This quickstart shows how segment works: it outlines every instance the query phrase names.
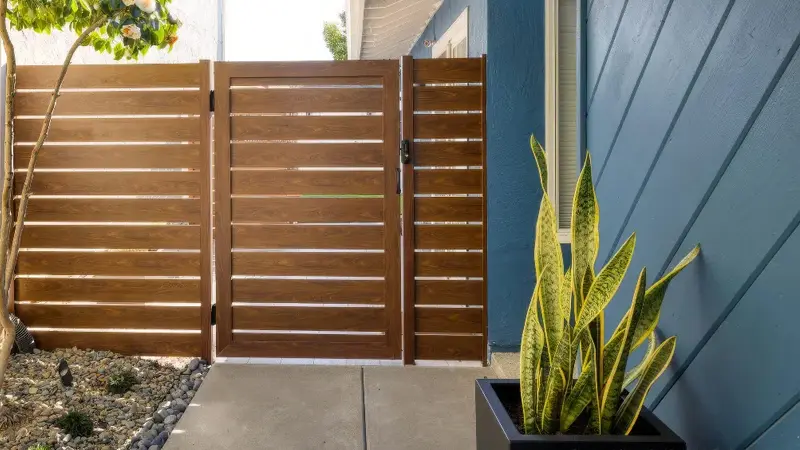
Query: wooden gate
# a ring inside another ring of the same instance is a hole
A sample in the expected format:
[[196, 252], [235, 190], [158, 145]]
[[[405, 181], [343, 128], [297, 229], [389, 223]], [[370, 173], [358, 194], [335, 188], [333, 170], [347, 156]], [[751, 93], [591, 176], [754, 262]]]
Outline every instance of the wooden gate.
[[399, 215], [399, 65], [397, 61], [347, 61], [343, 62], [299, 62], [219, 63], [215, 65], [216, 209], [216, 247], [218, 292], [217, 355], [225, 356], [352, 358], [400, 358], [401, 350]]

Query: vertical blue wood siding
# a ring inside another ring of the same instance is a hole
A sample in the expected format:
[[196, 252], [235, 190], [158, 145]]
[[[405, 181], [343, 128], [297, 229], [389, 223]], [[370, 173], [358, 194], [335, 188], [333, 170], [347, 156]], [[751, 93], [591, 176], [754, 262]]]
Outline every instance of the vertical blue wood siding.
[[410, 53], [415, 58], [432, 58], [432, 48], [425, 48], [424, 40], [436, 41], [442, 36], [467, 7], [469, 7], [468, 36], [468, 52], [470, 57], [479, 57], [487, 52], [487, 0], [445, 0], [442, 4], [414, 45]]
[[[587, 21], [587, 145], [593, 157], [601, 212], [601, 262], [605, 262], [622, 241], [636, 230], [637, 247], [631, 266], [636, 272], [645, 265], [654, 276], [663, 274], [698, 242], [703, 246], [702, 256], [673, 282], [663, 307], [658, 333], [679, 336], [674, 362], [651, 391], [647, 403], [695, 449], [800, 449], [800, 377], [796, 376], [800, 328], [796, 324], [800, 309], [796, 287], [800, 271], [800, 111], [800, 3], [795, 0], [590, 0]], [[611, 331], [629, 305], [635, 279], [630, 273], [606, 315]]]

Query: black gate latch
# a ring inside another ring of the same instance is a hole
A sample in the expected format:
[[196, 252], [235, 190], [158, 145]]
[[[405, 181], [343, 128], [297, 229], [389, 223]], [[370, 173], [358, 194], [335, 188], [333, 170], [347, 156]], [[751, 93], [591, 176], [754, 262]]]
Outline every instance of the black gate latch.
[[217, 316], [216, 312], [217, 308], [216, 309], [216, 304], [213, 304], [211, 308], [211, 326], [216, 325], [217, 319], [216, 315]]
[[402, 164], [409, 164], [411, 161], [410, 144], [409, 140], [402, 140], [400, 148], [400, 156]]

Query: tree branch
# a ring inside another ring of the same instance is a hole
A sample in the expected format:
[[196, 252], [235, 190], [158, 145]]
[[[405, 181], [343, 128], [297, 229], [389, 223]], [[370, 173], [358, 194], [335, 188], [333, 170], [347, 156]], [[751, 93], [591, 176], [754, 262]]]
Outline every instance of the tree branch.
[[[12, 214], [13, 202], [12, 196], [13, 186], [13, 172], [12, 149], [14, 137], [13, 130], [14, 103], [16, 91], [16, 61], [15, 50], [9, 34], [8, 25], [6, 19], [7, 14], [8, 0], [3, 0], [0, 4], [0, 37], [7, 58], [6, 71], [4, 135], [3, 150], [3, 178], [2, 197], [0, 197], [0, 273], [4, 274], [7, 264], [7, 257], [11, 227], [13, 218]], [[0, 282], [0, 300], [3, 304], [2, 312], [6, 315], [9, 307], [9, 287], [3, 278]]]

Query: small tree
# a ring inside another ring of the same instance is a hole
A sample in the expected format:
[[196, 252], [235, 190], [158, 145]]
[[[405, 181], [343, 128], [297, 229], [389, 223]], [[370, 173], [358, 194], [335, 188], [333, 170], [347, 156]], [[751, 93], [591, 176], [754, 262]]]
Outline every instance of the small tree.
[[346, 16], [343, 10], [339, 15], [341, 26], [333, 22], [324, 22], [323, 35], [326, 45], [335, 60], [347, 60], [347, 45], [345, 33], [346, 27]]
[[[4, 137], [3, 148], [3, 184], [0, 214], [0, 311], [0, 424], [8, 411], [3, 390], [4, 377], [15, 336], [14, 327], [9, 314], [10, 295], [37, 158], [47, 137], [53, 114], [61, 88], [74, 54], [79, 46], [91, 46], [95, 51], [113, 54], [115, 59], [136, 60], [153, 47], [171, 50], [178, 38], [177, 33], [180, 24], [168, 11], [169, 0], [0, 0], [0, 36], [7, 59]], [[77, 35], [64, 60], [45, 114], [39, 136], [33, 148], [24, 181], [15, 222], [12, 215], [13, 200], [12, 196], [13, 178], [12, 166], [14, 135], [14, 105], [17, 71], [14, 45], [10, 38], [8, 25], [18, 30], [32, 30], [38, 33], [46, 33], [67, 28]]]

